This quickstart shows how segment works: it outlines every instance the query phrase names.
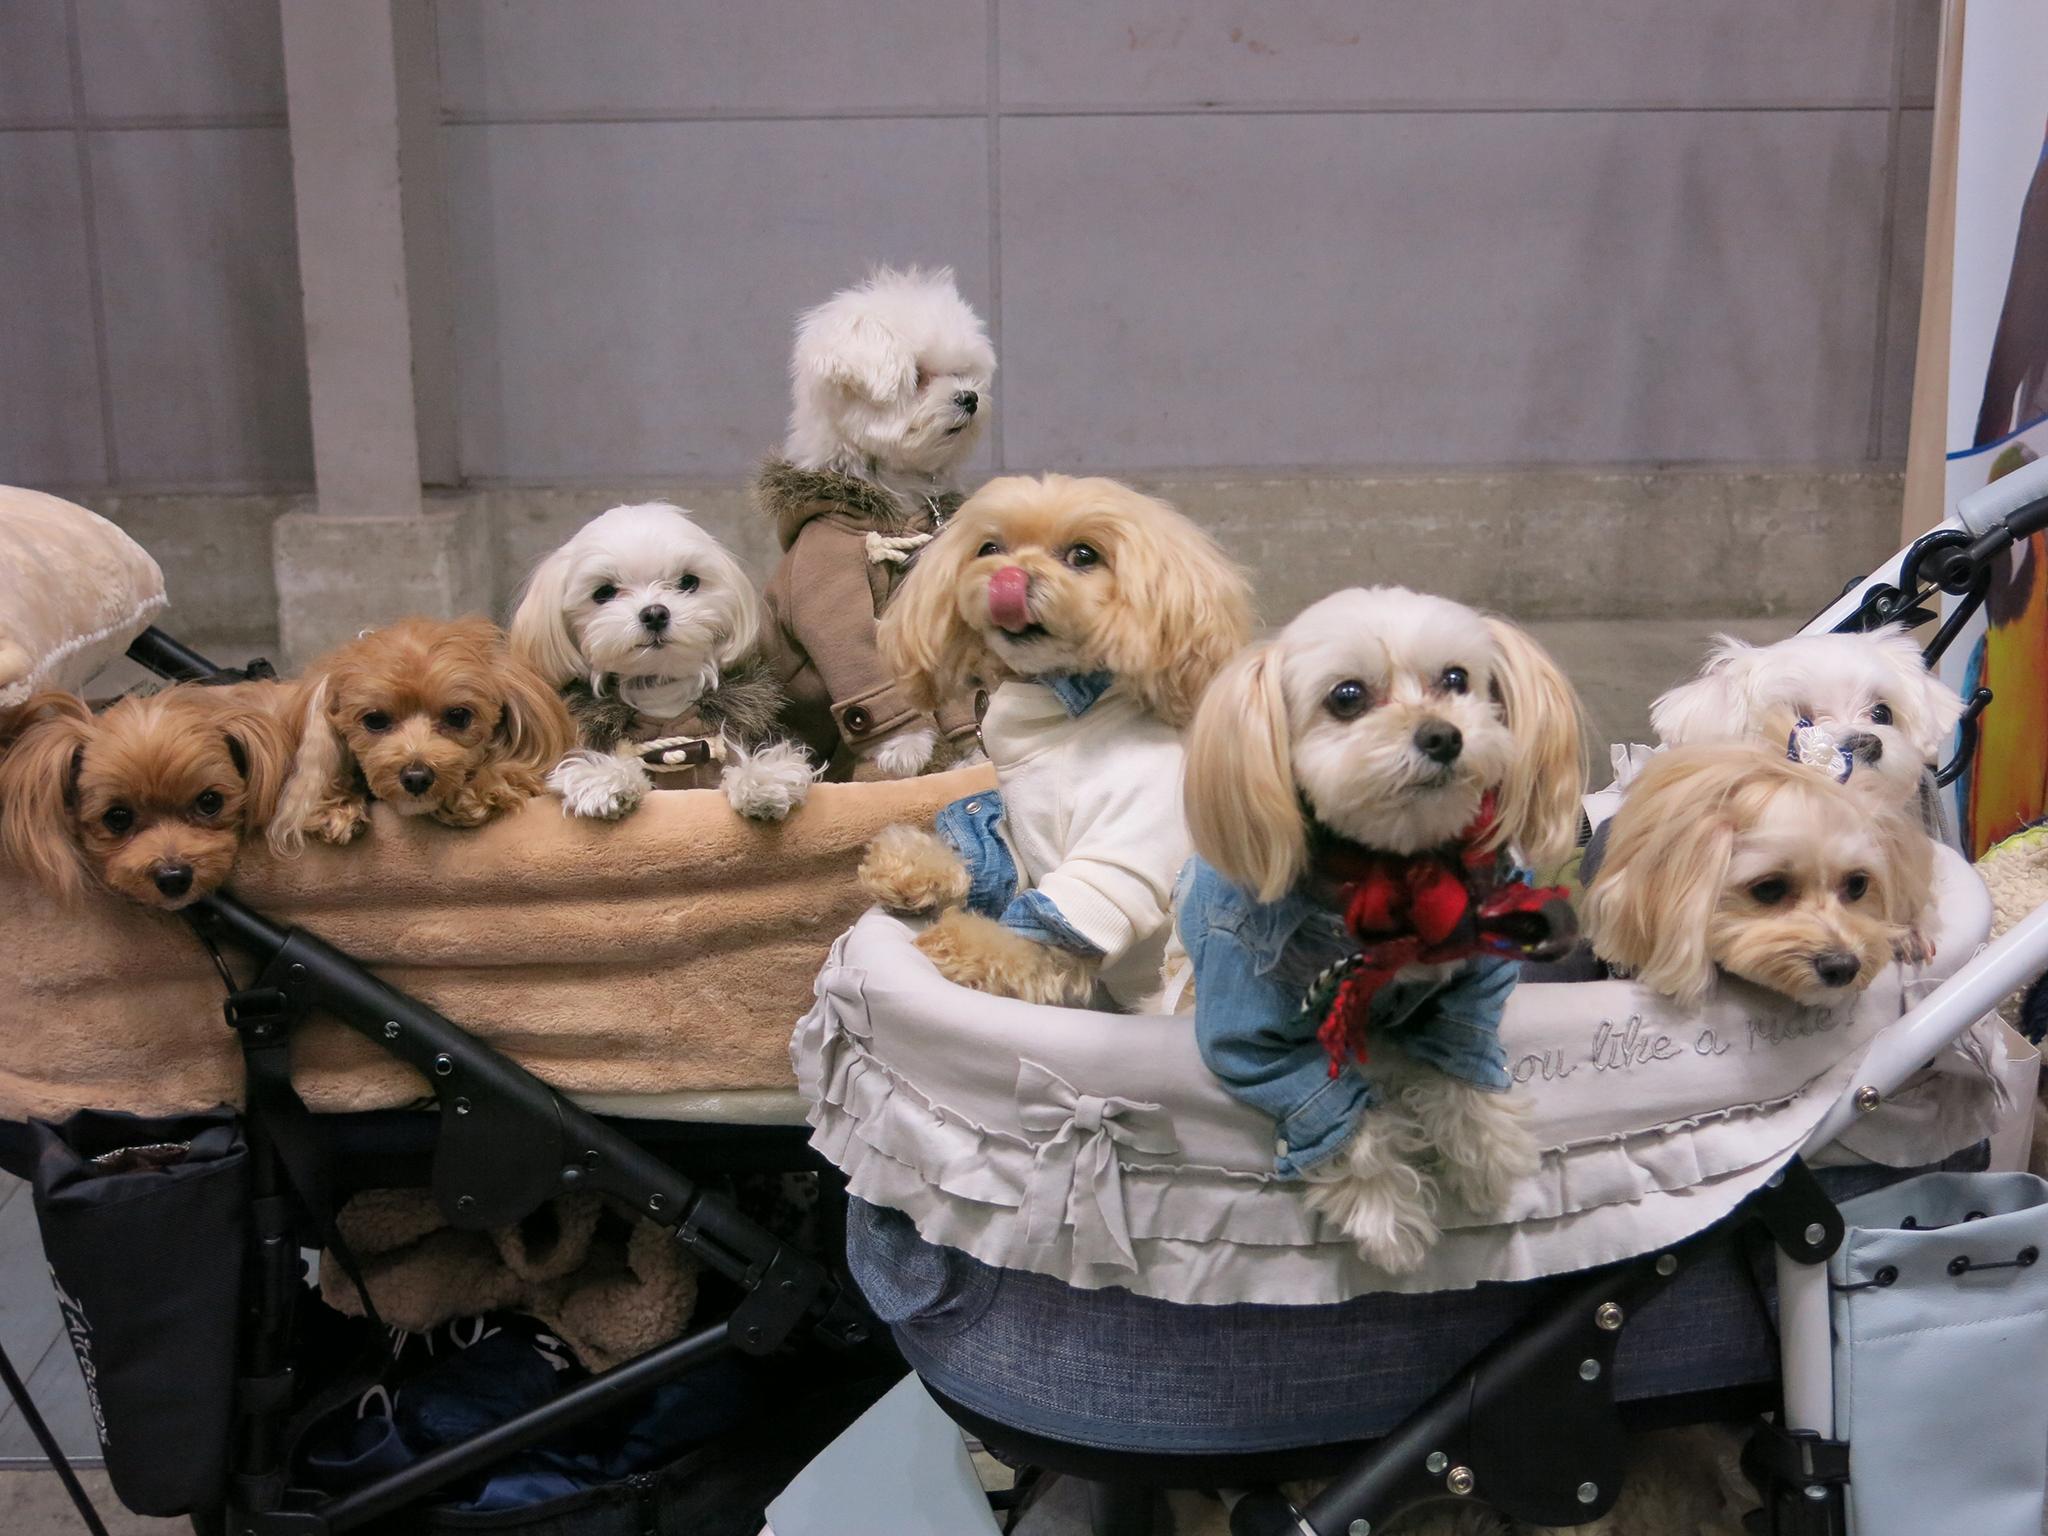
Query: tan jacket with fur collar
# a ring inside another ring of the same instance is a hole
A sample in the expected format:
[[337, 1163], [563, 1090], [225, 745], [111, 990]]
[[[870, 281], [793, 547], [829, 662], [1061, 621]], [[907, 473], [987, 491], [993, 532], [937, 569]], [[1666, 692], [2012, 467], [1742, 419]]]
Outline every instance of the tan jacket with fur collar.
[[[848, 777], [886, 738], [916, 724], [933, 724], [934, 717], [917, 710], [881, 659], [876, 642], [877, 621], [919, 549], [960, 503], [962, 495], [951, 491], [913, 499], [852, 475], [801, 469], [782, 459], [765, 464], [754, 486], [757, 505], [774, 520], [782, 558], [765, 594], [781, 659], [777, 672], [790, 701], [790, 724], [814, 751], [833, 762], [831, 777]], [[935, 719], [942, 740], [930, 769], [945, 767], [974, 747], [975, 698], [969, 693], [944, 703]]]

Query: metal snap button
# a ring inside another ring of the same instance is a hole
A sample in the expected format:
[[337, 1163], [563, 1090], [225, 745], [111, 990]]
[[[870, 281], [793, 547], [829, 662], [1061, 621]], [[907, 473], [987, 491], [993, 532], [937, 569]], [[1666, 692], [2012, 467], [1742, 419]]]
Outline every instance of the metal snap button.
[[854, 735], [863, 734], [872, 727], [872, 716], [863, 706], [851, 706], [844, 711], [843, 720], [846, 730]]

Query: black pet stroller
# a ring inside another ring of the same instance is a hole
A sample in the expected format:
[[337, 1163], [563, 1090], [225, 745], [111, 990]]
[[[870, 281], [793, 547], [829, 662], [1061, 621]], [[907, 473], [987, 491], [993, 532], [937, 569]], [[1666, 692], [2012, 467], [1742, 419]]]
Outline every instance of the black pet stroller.
[[[1825, 1146], [2012, 990], [2048, 968], [2048, 914], [2038, 912], [1966, 963], [1874, 1039], [1802, 1137], [1731, 1209], [1699, 1227], [1653, 1233], [1588, 1270], [1519, 1283], [1356, 1297], [1347, 1316], [1313, 1307], [1313, 1355], [1373, 1354], [1383, 1365], [1381, 1390], [1349, 1416], [1299, 1412], [1321, 1389], [1356, 1395], [1355, 1382], [1324, 1389], [1279, 1306], [1190, 1307], [1153, 1299], [1129, 1281], [1091, 1289], [985, 1263], [871, 1198], [842, 1207], [845, 1230], [805, 1252], [743, 1214], [707, 1182], [725, 1167], [822, 1167], [793, 1131], [622, 1122], [596, 1116], [327, 944], [219, 895], [191, 909], [195, 937], [217, 953], [247, 1071], [248, 1111], [224, 1126], [192, 1125], [180, 1143], [228, 1148], [210, 1192], [153, 1227], [105, 1208], [71, 1234], [46, 1233], [61, 1282], [68, 1265], [120, 1249], [130, 1270], [175, 1253], [201, 1218], [239, 1234], [234, 1251], [213, 1252], [212, 1282], [238, 1299], [200, 1352], [233, 1407], [189, 1508], [197, 1529], [265, 1536], [385, 1528], [458, 1480], [720, 1357], [805, 1354], [851, 1379], [901, 1372], [891, 1337], [943, 1407], [1007, 1461], [1087, 1481], [1097, 1536], [1146, 1536], [1159, 1487], [1250, 1490], [1231, 1515], [1239, 1536], [1370, 1536], [1408, 1508], [1436, 1499], [1476, 1501], [1530, 1523], [1577, 1525], [1610, 1509], [1622, 1483], [1623, 1427], [1778, 1411], [1751, 1440], [1746, 1465], [1767, 1503], [1760, 1529], [1789, 1536], [1847, 1536], [1851, 1446], [1836, 1435], [1829, 1351], [1829, 1262], [1845, 1231], [1834, 1197], [1797, 1152]], [[324, 1497], [296, 1480], [286, 1430], [324, 1388], [301, 1369], [302, 1247], [325, 1243], [338, 1195], [407, 1178], [428, 1181], [449, 1222], [473, 1230], [515, 1221], [564, 1189], [588, 1189], [654, 1219], [731, 1288], [728, 1316], [348, 1494]], [[1927, 653], [1936, 658], [1985, 597], [1994, 561], [2048, 523], [2048, 484], [2006, 482], [1846, 592], [1815, 624], [1850, 630], [1930, 617], [1924, 605], [1946, 593], [1950, 609]], [[285, 1055], [294, 1027], [319, 1011], [414, 1066], [432, 1087], [439, 1113], [312, 1117], [292, 1092]], [[91, 1321], [108, 1419], [175, 1415], [199, 1384], [123, 1380], [110, 1354], [182, 1325], [177, 1315], [126, 1315], [68, 1282], [66, 1301]], [[1128, 1395], [1167, 1405], [1150, 1423], [1119, 1426], [1047, 1405], [1061, 1378], [1032, 1370], [1016, 1339], [1036, 1339], [1029, 1353], [1104, 1374], [1167, 1371]], [[695, 1530], [643, 1487], [588, 1515], [575, 1530]], [[152, 633], [136, 644], [135, 658], [170, 677], [212, 676], [206, 661]], [[1129, 1100], [1069, 1103], [1084, 1134], [1103, 1136]], [[1210, 1401], [1172, 1412], [1184, 1365], [1208, 1361]], [[1270, 1491], [1283, 1479], [1335, 1477], [1304, 1509]], [[125, 1147], [114, 1123], [77, 1138], [85, 1158]], [[1293, 1379], [1293, 1396], [1266, 1390], [1261, 1345]], [[834, 1163], [855, 1163], [814, 1104], [819, 1140]], [[1267, 1421], [1255, 1429], [1216, 1406], [1227, 1398]], [[1968, 723], [1947, 777], [1962, 771], [1973, 737]], [[1776, 1256], [1757, 1276], [1752, 1233]], [[1055, 1221], [1054, 1245], [1073, 1246], [1072, 1223]], [[2028, 1265], [1979, 1254], [1977, 1269]]]

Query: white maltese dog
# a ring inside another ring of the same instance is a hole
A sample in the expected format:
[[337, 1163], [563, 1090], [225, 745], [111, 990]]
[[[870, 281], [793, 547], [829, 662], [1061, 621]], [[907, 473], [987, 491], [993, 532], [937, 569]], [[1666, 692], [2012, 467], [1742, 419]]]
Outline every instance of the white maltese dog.
[[[1810, 763], [1823, 758], [1851, 792], [1880, 814], [1878, 821], [1907, 891], [1931, 891], [1931, 846], [1923, 831], [1928, 811], [1921, 790], [1964, 710], [1962, 699], [1927, 669], [1911, 633], [1892, 626], [1868, 634], [1802, 634], [1762, 648], [1721, 636], [1697, 678], [1665, 693], [1652, 704], [1651, 720], [1661, 743], [1670, 747], [1751, 740], [1779, 748]], [[1924, 902], [1909, 914], [1901, 954], [1916, 961], [1929, 955]]]
[[980, 319], [960, 295], [949, 270], [883, 269], [800, 316], [791, 364], [793, 404], [784, 458], [763, 467], [755, 497], [774, 523], [783, 558], [766, 591], [793, 721], [815, 752], [855, 777], [904, 777], [951, 765], [976, 751], [973, 691], [965, 688], [924, 709], [914, 705], [879, 655], [876, 637], [879, 619], [918, 554], [962, 500], [952, 481], [986, 421], [995, 358]]
[[674, 505], [659, 502], [610, 508], [539, 563], [528, 582], [509, 630], [513, 647], [559, 689], [577, 726], [581, 748], [562, 759], [546, 781], [571, 815], [611, 819], [637, 807], [659, 773], [671, 788], [719, 786], [741, 816], [777, 821], [802, 804], [815, 777], [807, 752], [778, 733], [782, 693], [761, 656], [762, 604], [743, 570], [720, 544]]
[[1185, 802], [1195, 853], [1177, 895], [1178, 932], [1192, 964], [1197, 1039], [1206, 1063], [1235, 1095], [1276, 1118], [1281, 1176], [1305, 1178], [1307, 1202], [1388, 1273], [1417, 1268], [1437, 1239], [1440, 1190], [1479, 1216], [1498, 1216], [1539, 1153], [1515, 1103], [1497, 1030], [1521, 955], [1556, 953], [1573, 931], [1563, 890], [1531, 888], [1515, 865], [1547, 866], [1572, 848], [1582, 781], [1580, 703], [1556, 664], [1520, 628], [1444, 599], [1392, 587], [1341, 591], [1309, 607], [1274, 637], [1239, 654], [1207, 689], [1188, 734]]
[[980, 318], [959, 294], [950, 269], [884, 268], [800, 316], [792, 361], [793, 407], [784, 452], [798, 468], [846, 473], [914, 493], [945, 485], [976, 442], [987, 408], [996, 359]]

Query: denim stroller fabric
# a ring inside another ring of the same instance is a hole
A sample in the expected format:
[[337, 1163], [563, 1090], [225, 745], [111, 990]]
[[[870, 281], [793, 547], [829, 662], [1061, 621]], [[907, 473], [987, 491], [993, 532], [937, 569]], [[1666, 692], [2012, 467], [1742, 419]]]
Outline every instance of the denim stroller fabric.
[[[1377, 1294], [1338, 1304], [1192, 1306], [1156, 1301], [1121, 1289], [1079, 1290], [1044, 1276], [986, 1266], [960, 1252], [924, 1242], [904, 1215], [855, 1201], [849, 1211], [848, 1254], [854, 1278], [913, 1366], [938, 1392], [1000, 1423], [1074, 1444], [1108, 1449], [1184, 1453], [1258, 1451], [1338, 1442], [1382, 1434], [1413, 1410], [1495, 1336], [1569, 1281], [1542, 1281], [1425, 1295]], [[1616, 1366], [1616, 1395], [1627, 1402], [1773, 1381], [1778, 1371], [1768, 1255], [1730, 1233], [1697, 1245], [1674, 1285], [1640, 1310], [1625, 1332]], [[1823, 1186], [1841, 1198], [1902, 1176], [1894, 1169], [1863, 1167], [1818, 1170]], [[1981, 1167], [1985, 1149], [1979, 1145], [1951, 1160], [1950, 1166]]]
[[1936, 1531], [1982, 1536], [2039, 1536], [2048, 1498], [2048, 1263], [2048, 1182], [2029, 1174], [1938, 1174], [1915, 1178], [1845, 1204], [1846, 1238], [1829, 1265], [1834, 1317], [1836, 1437], [1850, 1442], [1849, 1512], [1856, 1536], [1921, 1536]]

